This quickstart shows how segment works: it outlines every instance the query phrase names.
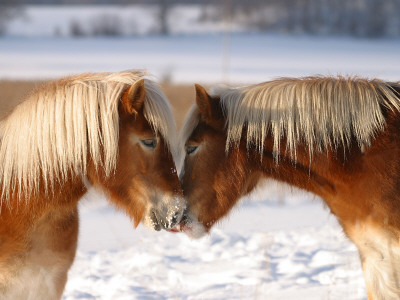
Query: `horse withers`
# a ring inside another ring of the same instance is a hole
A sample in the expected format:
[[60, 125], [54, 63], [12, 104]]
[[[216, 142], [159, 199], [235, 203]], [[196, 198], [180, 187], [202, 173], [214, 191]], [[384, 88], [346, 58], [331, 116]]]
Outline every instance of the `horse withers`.
[[182, 230], [193, 237], [201, 237], [221, 218], [228, 214], [241, 196], [248, 194], [262, 177], [272, 178], [309, 191], [321, 197], [339, 221], [345, 232], [357, 247], [361, 258], [369, 299], [398, 299], [400, 295], [400, 95], [400, 84], [383, 81], [341, 77], [309, 77], [300, 79], [284, 78], [246, 87], [221, 89], [210, 96], [201, 86], [196, 85], [196, 104], [189, 113], [181, 135], [186, 148], [186, 156], [181, 178], [184, 195], [188, 202], [188, 210], [183, 222], [173, 230]]
[[74, 259], [77, 244], [78, 228], [77, 202], [85, 193], [89, 185], [102, 190], [112, 204], [128, 214], [136, 226], [142, 222], [157, 230], [172, 228], [181, 218], [185, 205], [173, 158], [177, 151], [177, 143], [175, 123], [167, 99], [156, 84], [137, 71], [115, 73], [84, 74], [45, 84], [14, 109], [0, 124], [0, 185], [1, 189], [0, 234], [0, 299], [60, 299], [67, 279], [67, 273]]

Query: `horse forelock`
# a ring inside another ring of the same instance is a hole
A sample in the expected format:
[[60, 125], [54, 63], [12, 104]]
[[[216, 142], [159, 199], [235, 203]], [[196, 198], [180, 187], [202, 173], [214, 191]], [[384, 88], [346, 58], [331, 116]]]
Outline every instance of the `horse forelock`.
[[169, 102], [164, 94], [156, 83], [150, 80], [145, 80], [146, 96], [146, 100], [144, 104], [144, 115], [147, 121], [148, 121], [155, 132], [159, 132], [166, 142], [169, 149], [173, 157], [176, 161], [179, 160], [179, 156], [181, 155], [180, 149], [178, 144], [177, 131], [175, 120], [173, 116]]
[[179, 168], [180, 170], [183, 165], [184, 156], [185, 150], [184, 152], [185, 145], [188, 140], [198, 124], [200, 120], [200, 112], [198, 109], [196, 104], [192, 105], [187, 114], [183, 125], [179, 135], [179, 145], [178, 145], [181, 150], [181, 154], [180, 159], [178, 165], [178, 170]]
[[[68, 174], [85, 175], [88, 154], [96, 167], [102, 167], [107, 175], [111, 174], [115, 169], [118, 152], [119, 124], [118, 105], [122, 94], [127, 87], [146, 75], [139, 71], [127, 71], [116, 73], [106, 73], [84, 74], [66, 78], [46, 84], [34, 92], [0, 123], [0, 164], [2, 196], [1, 204], [8, 199], [11, 193], [28, 194], [38, 190], [41, 178], [46, 183], [44, 188], [51, 190], [56, 182], [62, 182], [67, 179]], [[145, 116], [154, 129], [159, 131], [165, 138], [168, 144], [172, 147], [175, 133], [174, 120], [166, 98], [153, 82], [146, 80], [146, 90], [147, 94], [144, 111]]]
[[263, 153], [264, 141], [268, 134], [272, 135], [274, 144], [273, 151], [275, 159], [279, 156], [281, 139], [285, 136], [287, 143], [287, 150], [294, 158], [296, 155], [296, 146], [301, 142], [308, 146], [311, 155], [316, 150], [335, 148], [340, 145], [347, 147], [354, 136], [360, 146], [370, 144], [375, 134], [385, 127], [385, 118], [382, 111], [381, 105], [391, 109], [400, 110], [400, 100], [389, 84], [376, 79], [372, 80], [348, 77], [322, 77], [290, 78], [283, 78], [255, 85], [238, 88], [228, 88], [218, 92], [224, 113], [227, 119], [227, 133], [226, 152], [230, 147], [239, 143], [245, 128], [248, 146], [255, 145], [260, 153]]

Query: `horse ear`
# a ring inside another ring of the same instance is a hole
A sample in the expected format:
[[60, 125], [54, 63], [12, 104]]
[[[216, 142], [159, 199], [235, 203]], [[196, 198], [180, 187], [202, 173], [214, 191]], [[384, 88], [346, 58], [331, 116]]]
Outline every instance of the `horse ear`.
[[205, 88], [198, 84], [195, 84], [196, 96], [196, 103], [200, 111], [202, 118], [207, 122], [211, 122], [215, 114], [213, 113], [214, 107], [215, 106], [213, 102], [216, 102], [208, 94], [205, 89]]
[[144, 79], [140, 79], [128, 88], [124, 93], [122, 97], [122, 104], [125, 110], [130, 114], [137, 114], [140, 109], [142, 108], [145, 98], [146, 93], [145, 90]]

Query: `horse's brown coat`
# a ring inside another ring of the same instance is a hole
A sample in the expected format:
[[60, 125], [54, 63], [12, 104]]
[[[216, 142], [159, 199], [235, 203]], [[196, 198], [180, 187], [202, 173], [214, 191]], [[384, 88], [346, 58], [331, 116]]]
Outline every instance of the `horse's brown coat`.
[[227, 142], [226, 121], [217, 97], [208, 96], [200, 86], [196, 86], [197, 96], [196, 102], [200, 115], [198, 123], [185, 145], [198, 147], [195, 153], [186, 156], [182, 179], [182, 186], [191, 212], [208, 232], [214, 223], [226, 215], [237, 202], [239, 198], [252, 190], [260, 178], [265, 177], [276, 179], [309, 191], [321, 197], [339, 221], [347, 235], [358, 247], [363, 266], [369, 299], [395, 299], [400, 296], [400, 154], [400, 112], [381, 106], [386, 119], [386, 125], [383, 131], [378, 132], [370, 146], [359, 147], [356, 140], [352, 140], [349, 147], [340, 146], [334, 149], [326, 149], [322, 152], [315, 149], [310, 157], [310, 146], [300, 142], [296, 148], [296, 157], [286, 151], [286, 137], [282, 137], [278, 161], [274, 152], [274, 140], [270, 132], [265, 138], [262, 153], [246, 140], [246, 132], [242, 133], [240, 142], [230, 147], [228, 152], [225, 151]]
[[[105, 192], [112, 204], [126, 213], [134, 222], [136, 226], [145, 219], [150, 219], [152, 211], [157, 210], [160, 204], [153, 201], [165, 202], [163, 208], [169, 212], [165, 217], [171, 218], [174, 214], [177, 222], [183, 210], [182, 193], [173, 158], [163, 137], [154, 130], [144, 115], [144, 105], [146, 94], [144, 81], [140, 80], [136, 84], [125, 90], [118, 105], [119, 119], [118, 155], [113, 173], [108, 176], [102, 167], [93, 163], [89, 155], [86, 175], [78, 174], [71, 170], [64, 181], [58, 180], [50, 190], [43, 176], [38, 179], [37, 191], [30, 191], [26, 194], [17, 189], [0, 194], [7, 195], [8, 199], [3, 205], [0, 212], [0, 299], [57, 299], [61, 297], [67, 278], [67, 273], [74, 259], [77, 244], [79, 219], [78, 214], [78, 202], [87, 190], [87, 186], [91, 185]], [[141, 144], [140, 139], [158, 139], [155, 149], [147, 149]], [[167, 219], [163, 224], [173, 225], [171, 220]], [[159, 195], [164, 195], [163, 200], [159, 199]], [[168, 206], [171, 199], [174, 205]], [[45, 88], [38, 92], [45, 92]], [[103, 149], [99, 150], [103, 156]]]

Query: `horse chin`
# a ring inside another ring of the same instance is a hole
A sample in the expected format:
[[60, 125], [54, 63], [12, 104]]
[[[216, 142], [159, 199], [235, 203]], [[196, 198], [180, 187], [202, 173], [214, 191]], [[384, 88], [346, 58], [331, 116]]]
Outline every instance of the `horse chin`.
[[190, 214], [185, 214], [183, 220], [176, 226], [169, 230], [168, 231], [173, 233], [182, 232], [186, 234], [188, 236], [193, 239], [198, 239], [206, 235], [208, 232], [204, 226], [191, 214], [189, 213]]

